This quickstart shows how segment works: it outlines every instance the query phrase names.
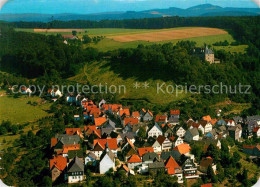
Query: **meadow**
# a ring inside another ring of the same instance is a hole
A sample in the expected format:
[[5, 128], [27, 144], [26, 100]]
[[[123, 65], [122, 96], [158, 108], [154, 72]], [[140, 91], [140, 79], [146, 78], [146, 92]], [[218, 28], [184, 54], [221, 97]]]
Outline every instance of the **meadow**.
[[[161, 44], [170, 42], [175, 43], [179, 41], [186, 41], [188, 40], [196, 42], [198, 47], [202, 47], [205, 43], [211, 45], [214, 43], [227, 40], [230, 43], [235, 41], [231, 35], [227, 33], [222, 33], [220, 34], [216, 33], [213, 35], [207, 35], [203, 36], [199, 35], [182, 37], [181, 39], [164, 38], [164, 41], [153, 41], [155, 42], [149, 41], [139, 40], [124, 42], [117, 41], [112, 38], [119, 37], [124, 37], [128, 36], [133, 37], [130, 35], [139, 35], [140, 39], [142, 39], [142, 34], [147, 35], [148, 33], [151, 37], [155, 36], [153, 34], [165, 32], [180, 32], [180, 30], [195, 29], [199, 27], [177, 27], [179, 28], [161, 29], [134, 29], [112, 28], [103, 28], [85, 29], [81, 29], [85, 32], [78, 32], [77, 35], [80, 39], [85, 33], [91, 37], [98, 36], [105, 36], [105, 38], [96, 44], [92, 43], [83, 46], [88, 47], [93, 47], [98, 49], [103, 52], [120, 48], [134, 48], [141, 44], [146, 45], [151, 45], [155, 43], [159, 43]], [[237, 46], [215, 46], [214, 48], [218, 50], [221, 49], [233, 53], [235, 52], [240, 53], [238, 52], [244, 53], [248, 45], [239, 45]], [[52, 35], [60, 34], [65, 35], [71, 34], [71, 32], [62, 32], [65, 30], [61, 28], [60, 32], [35, 32], [39, 34]], [[16, 31], [30, 32], [34, 32], [34, 29], [21, 29], [17, 28]], [[206, 29], [208, 28], [203, 28]], [[225, 32], [227, 31], [222, 31]]]
[[[48, 112], [49, 109], [51, 104], [47, 103], [43, 104], [41, 99], [38, 97], [33, 97], [23, 96], [19, 98], [14, 98], [11, 96], [6, 95], [5, 96], [3, 92], [1, 92], [0, 101], [0, 121], [7, 120], [11, 121], [13, 124], [17, 124], [17, 123], [21, 124], [29, 122], [34, 122], [39, 119], [46, 116], [50, 115]], [[32, 104], [28, 104], [28, 102], [34, 103], [34, 102], [38, 104], [34, 107]]]

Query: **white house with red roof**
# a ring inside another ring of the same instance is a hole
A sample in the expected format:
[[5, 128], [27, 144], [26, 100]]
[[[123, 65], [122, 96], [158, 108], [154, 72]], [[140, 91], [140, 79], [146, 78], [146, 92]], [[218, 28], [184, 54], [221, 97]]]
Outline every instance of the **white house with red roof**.
[[127, 162], [128, 164], [128, 168], [130, 169], [134, 169], [138, 166], [142, 165], [142, 161], [140, 157], [136, 154], [133, 154], [129, 159]]

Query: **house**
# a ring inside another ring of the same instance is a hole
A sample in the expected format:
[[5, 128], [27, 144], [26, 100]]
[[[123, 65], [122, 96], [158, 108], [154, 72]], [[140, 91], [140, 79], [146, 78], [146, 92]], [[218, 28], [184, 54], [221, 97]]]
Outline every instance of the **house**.
[[139, 123], [139, 122], [138, 118], [129, 117], [126, 117], [122, 120], [122, 124], [124, 127], [129, 124], [131, 125], [135, 125]]
[[155, 159], [153, 163], [149, 163], [148, 166], [149, 173], [151, 173], [155, 175], [158, 173], [163, 172], [165, 171], [165, 167], [164, 162], [158, 159]]
[[140, 113], [137, 111], [133, 111], [132, 113], [132, 117], [135, 118], [137, 118], [140, 122], [141, 116], [140, 118]]
[[123, 119], [125, 117], [130, 117], [130, 110], [128, 108], [122, 109], [123, 108], [119, 109], [118, 114], [118, 116], [121, 118], [119, 119]]
[[142, 125], [138, 124], [131, 125], [131, 123], [128, 123], [128, 126], [127, 124], [123, 130], [123, 133], [131, 132], [134, 133], [134, 136], [137, 136], [137, 134], [139, 130], [139, 129], [141, 126]]
[[172, 157], [177, 160], [178, 159], [180, 158], [179, 152], [178, 154], [176, 151], [168, 151], [166, 152], [162, 152], [160, 156], [160, 160], [161, 159], [165, 162], [171, 157]]
[[102, 106], [102, 105], [106, 104], [106, 102], [103, 98], [99, 103], [98, 105], [100, 109]]
[[187, 179], [198, 178], [199, 176], [196, 165], [195, 164], [193, 160], [194, 159], [192, 159], [188, 157], [184, 156], [185, 157], [182, 157], [180, 161], [179, 162], [179, 163], [182, 168], [184, 176]]
[[191, 128], [193, 129], [188, 129], [185, 134], [184, 139], [185, 141], [189, 142], [194, 141], [198, 141], [199, 139], [199, 133], [197, 128]]
[[172, 141], [173, 145], [173, 147], [175, 147], [183, 143], [183, 139], [181, 137], [175, 136], [173, 136], [168, 138], [170, 139], [168, 140]]
[[210, 138], [213, 139], [217, 139], [218, 138], [218, 134], [216, 129], [211, 130], [213, 131], [208, 132], [205, 136]]
[[180, 114], [180, 110], [178, 109], [174, 109], [176, 110], [170, 110], [170, 117], [175, 118], [179, 118]]
[[169, 151], [172, 147], [172, 142], [167, 138], [165, 136], [159, 135], [155, 142], [154, 143], [152, 147], [154, 148], [154, 152], [156, 152]]
[[175, 152], [174, 158], [177, 159], [181, 157], [181, 155], [185, 155], [189, 154], [189, 153], [191, 149], [191, 146], [190, 148], [189, 144], [184, 143], [182, 144], [181, 144], [177, 146], [174, 148], [173, 149], [174, 153]]
[[164, 136], [166, 137], [170, 137], [174, 135], [174, 134], [173, 130], [168, 126], [170, 125], [166, 125], [162, 128]]
[[210, 132], [212, 129], [212, 124], [206, 120], [199, 120], [199, 122], [204, 129], [204, 133]]
[[253, 132], [254, 128], [258, 127], [259, 126], [257, 122], [258, 121], [251, 120], [249, 121], [247, 121], [245, 125], [245, 131], [247, 132], [247, 136], [249, 136], [249, 137], [253, 135]]
[[[67, 158], [64, 157], [60, 155], [56, 156], [54, 158], [50, 159], [50, 167], [51, 177], [53, 182], [57, 180], [57, 178], [61, 176], [61, 175], [65, 170], [65, 169], [67, 166]], [[64, 180], [64, 177], [63, 178]]]
[[140, 158], [141, 156], [141, 159], [144, 154], [154, 152], [154, 151], [153, 147], [141, 147], [143, 148], [138, 148], [138, 153]]
[[71, 145], [63, 145], [63, 148], [62, 153], [61, 151], [63, 157], [68, 157], [69, 150], [70, 151], [76, 151], [80, 150], [80, 144], [75, 144]]
[[68, 183], [75, 183], [83, 181], [84, 177], [83, 179], [84, 173], [84, 164], [82, 160], [76, 156], [69, 164], [68, 167], [68, 174], [67, 172], [68, 178]]
[[74, 121], [79, 121], [81, 119], [80, 116], [81, 115], [74, 115]]
[[204, 173], [207, 173], [208, 167], [212, 167], [213, 171], [216, 172], [216, 164], [214, 164], [213, 159], [214, 158], [209, 157], [205, 157], [201, 159], [199, 166], [199, 170]]
[[253, 130], [253, 134], [257, 135], [256, 136], [256, 137], [260, 137], [260, 127], [255, 127]]
[[182, 138], [182, 136], [183, 138], [186, 132], [183, 127], [180, 126], [175, 128], [176, 134], [177, 136]]
[[65, 128], [65, 134], [70, 135], [77, 135], [81, 137], [82, 139], [83, 137], [83, 136], [80, 128]]
[[210, 146], [208, 145], [213, 144], [216, 145], [220, 150], [221, 148], [221, 144], [220, 140], [216, 139], [209, 138], [207, 137], [203, 137], [202, 142], [204, 142], [205, 145]]
[[65, 39], [74, 40], [78, 39], [77, 36], [71, 35], [63, 35], [62, 37]]
[[99, 127], [103, 125], [103, 124], [107, 122], [107, 121], [106, 117], [98, 117], [94, 118], [94, 120], [95, 126]]
[[66, 101], [69, 103], [75, 103], [76, 101], [76, 97], [74, 93], [69, 93], [67, 97], [66, 95]]
[[206, 184], [202, 184], [201, 187], [212, 187], [212, 183], [208, 183]]
[[235, 121], [231, 120], [226, 120], [226, 125], [229, 126], [235, 126], [235, 124], [236, 126]]
[[141, 164], [143, 165], [139, 166], [138, 173], [139, 173], [143, 174], [148, 172], [148, 164], [153, 163], [155, 159], [159, 159], [159, 155], [153, 152], [147, 152], [149, 153], [145, 153], [142, 158], [143, 163]]
[[153, 115], [151, 111], [149, 110], [148, 109], [142, 117], [142, 120], [145, 122], [154, 120], [153, 119]]
[[115, 156], [117, 156], [117, 151], [118, 147], [117, 144], [117, 140], [116, 138], [113, 138], [109, 139], [95, 139], [93, 142], [93, 144], [94, 148], [92, 152], [98, 157], [96, 158], [100, 158], [101, 155], [107, 146], [111, 151], [112, 151]]
[[94, 153], [90, 152], [90, 154], [89, 152], [85, 158], [85, 165], [86, 165], [90, 162], [95, 162], [97, 159], [96, 155]]
[[220, 60], [215, 58], [213, 50], [209, 49], [207, 45], [205, 46], [204, 55], [204, 60], [210, 63], [210, 64], [219, 63], [220, 63]]
[[222, 119], [216, 122], [217, 127], [218, 126], [225, 126], [226, 124], [225, 120]]
[[56, 88], [57, 89], [52, 88], [54, 89], [49, 89], [48, 91], [48, 95], [50, 95], [52, 97], [62, 97], [62, 94], [60, 90]]
[[148, 132], [148, 137], [158, 137], [158, 136], [163, 134], [162, 131], [161, 127], [156, 123], [155, 124]]
[[97, 129], [96, 126], [92, 125], [87, 125], [89, 126], [84, 126], [84, 132], [85, 136], [89, 137], [89, 136], [93, 135], [97, 138], [101, 138], [101, 129]]
[[260, 155], [260, 145], [243, 145], [243, 152], [252, 156], [256, 156], [259, 157]]
[[143, 108], [142, 108], [139, 113], [141, 118], [145, 115], [147, 111]]
[[243, 123], [243, 118], [239, 116], [235, 116], [234, 118], [233, 116], [233, 119], [235, 123], [236, 124], [241, 123], [239, 124]]
[[246, 121], [247, 122], [252, 121], [256, 121], [259, 127], [260, 125], [260, 115], [257, 115], [253, 116], [247, 116]]
[[167, 115], [156, 115], [155, 120], [156, 123], [161, 125], [162, 124], [166, 124], [167, 122]]
[[125, 164], [122, 164], [120, 168], [118, 169], [121, 170], [125, 171], [126, 175], [127, 176], [131, 175], [135, 175], [135, 172], [127, 167]]
[[179, 125], [179, 118], [173, 117], [169, 117], [168, 121], [169, 125], [170, 123], [172, 127], [173, 126]]
[[58, 154], [64, 154], [66, 156], [69, 150], [76, 150], [80, 149], [80, 144], [79, 146], [80, 140], [80, 136], [76, 135], [72, 135], [62, 134], [61, 135], [57, 135], [53, 138], [51, 138], [51, 148], [53, 148], [54, 152], [56, 152]]
[[122, 142], [121, 150], [122, 154], [122, 156], [126, 159], [124, 160], [128, 160], [130, 156], [131, 157], [133, 154], [137, 154], [137, 153], [136, 149], [134, 145], [130, 140], [129, 138], [125, 137], [123, 141]]
[[212, 119], [210, 115], [206, 115], [208, 116], [204, 116], [203, 115], [202, 120], [207, 121], [207, 123], [211, 121]]
[[235, 126], [232, 126], [228, 127], [229, 136], [235, 140], [238, 140], [236, 141], [240, 140], [242, 133], [242, 128], [240, 124], [239, 124]]
[[100, 159], [99, 170], [100, 174], [104, 174], [111, 169], [114, 169], [115, 167], [115, 156], [112, 151], [108, 148], [106, 148], [103, 153]]
[[203, 135], [205, 133], [204, 128], [200, 123], [192, 122], [194, 123], [191, 123], [190, 129], [195, 128], [199, 129], [198, 130], [199, 132], [200, 130]]
[[165, 167], [167, 171], [168, 174], [172, 176], [176, 176], [178, 179], [178, 183], [183, 183], [183, 174], [182, 169], [179, 165], [174, 159], [171, 155], [166, 162]]
[[136, 167], [141, 165], [142, 164], [142, 160], [141, 159], [137, 154], [133, 154], [129, 159], [127, 162], [128, 164], [128, 168], [131, 169], [135, 169]]
[[23, 85], [20, 89], [20, 92], [25, 95], [28, 94], [30, 95], [32, 93], [31, 89], [24, 86]]

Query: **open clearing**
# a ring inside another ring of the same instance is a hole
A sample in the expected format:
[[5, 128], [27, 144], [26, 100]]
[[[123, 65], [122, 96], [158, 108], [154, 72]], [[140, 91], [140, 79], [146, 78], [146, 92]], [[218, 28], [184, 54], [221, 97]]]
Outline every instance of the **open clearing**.
[[84, 32], [84, 30], [82, 29], [34, 29], [34, 32], [55, 32], [53, 33], [62, 32], [60, 33], [66, 32], [70, 32], [75, 31], [80, 32]]
[[[14, 98], [10, 96], [4, 95], [0, 97], [0, 122], [3, 120], [8, 120], [15, 124], [18, 123], [22, 124], [28, 122], [33, 122], [43, 117], [50, 115], [47, 111], [50, 107], [50, 103], [43, 104], [41, 103], [41, 99], [38, 97], [31, 97], [23, 96], [20, 98]], [[30, 101], [31, 101], [31, 103], [35, 102], [37, 103], [36, 107], [30, 104], [26, 104]]]
[[[121, 85], [125, 86], [125, 91], [121, 86], [121, 90], [117, 89], [118, 99], [129, 100], [145, 100], [151, 103], [159, 104], [164, 105], [169, 103], [173, 101], [185, 99], [185, 98], [190, 96], [189, 94], [181, 93], [180, 90], [177, 94], [175, 90], [173, 93], [164, 93], [160, 91], [157, 92], [157, 84], [162, 85], [164, 81], [160, 80], [154, 80], [150, 79], [145, 81], [139, 81], [134, 77], [124, 79], [118, 74], [111, 70], [109, 64], [105, 61], [100, 62], [95, 62], [86, 64], [79, 74], [73, 77], [69, 78], [69, 80], [78, 82], [84, 85], [87, 81], [92, 85], [100, 85], [98, 84], [110, 86], [115, 85], [118, 89]], [[164, 83], [167, 85], [174, 85], [173, 81], [169, 81]], [[140, 87], [136, 88], [134, 86], [137, 82]], [[145, 90], [144, 85], [146, 82], [148, 86]]]
[[155, 42], [167, 40], [181, 39], [197, 37], [206, 36], [216, 35], [227, 34], [227, 32], [223, 30], [214, 28], [203, 28], [198, 27], [194, 28], [190, 28], [178, 30], [174, 30], [162, 31], [146, 33], [138, 34], [134, 34], [118, 36], [111, 36], [107, 37], [110, 38], [116, 41], [123, 42], [141, 41], [139, 40], [146, 41]]

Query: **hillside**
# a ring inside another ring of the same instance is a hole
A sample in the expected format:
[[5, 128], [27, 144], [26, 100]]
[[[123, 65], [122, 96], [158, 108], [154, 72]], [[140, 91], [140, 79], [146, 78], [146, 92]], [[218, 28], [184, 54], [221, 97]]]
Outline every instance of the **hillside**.
[[78, 20], [90, 20], [94, 21], [103, 20], [112, 20], [135, 19], [147, 18], [164, 17], [173, 16], [188, 17], [211, 16], [255, 16], [260, 15], [260, 8], [236, 8], [228, 7], [224, 8], [217, 6], [209, 4], [203, 4], [185, 9], [173, 7], [166, 9], [155, 9], [136, 12], [137, 11], [115, 12], [108, 12], [92, 14], [42, 14], [38, 13], [32, 14], [0, 14], [0, 20], [11, 22], [22, 21], [31, 22], [35, 21], [42, 22], [47, 22], [55, 20], [63, 21]]

